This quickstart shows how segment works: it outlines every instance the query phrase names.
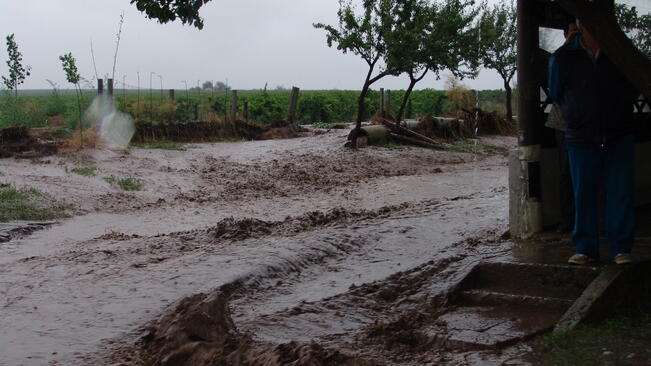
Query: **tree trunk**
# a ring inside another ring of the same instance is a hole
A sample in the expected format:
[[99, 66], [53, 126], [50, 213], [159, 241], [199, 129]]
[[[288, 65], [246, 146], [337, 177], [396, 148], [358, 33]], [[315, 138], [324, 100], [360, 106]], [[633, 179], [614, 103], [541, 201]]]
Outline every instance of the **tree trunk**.
[[371, 85], [377, 81], [390, 74], [386, 71], [383, 72], [372, 78], [371, 77], [374, 68], [374, 64], [372, 64], [369, 69], [366, 79], [358, 100], [358, 111], [356, 120], [355, 137], [360, 132], [361, 128], [361, 123], [364, 117], [365, 111], [365, 98]]
[[512, 89], [509, 82], [510, 81], [504, 80], [504, 87], [506, 91], [506, 119], [508, 122], [512, 122], [512, 118], [513, 114], [512, 109]]
[[78, 115], [79, 121], [80, 141], [80, 148], [83, 148], [83, 136], [82, 117], [80, 95], [81, 91], [79, 86], [77, 85], [75, 90], [76, 92], [77, 99], [78, 105]]
[[398, 125], [399, 126], [405, 109], [406, 105], [411, 93], [412, 93], [413, 89], [417, 82], [418, 81], [412, 78], [410, 82], [409, 86], [404, 95], [401, 103], [400, 108], [396, 117], [396, 125]]
[[361, 129], [361, 124], [364, 117], [365, 111], [365, 98], [368, 92], [370, 85], [369, 77], [368, 76], [361, 91], [358, 100], [358, 111], [356, 121], [355, 134], [359, 133]]
[[17, 118], [18, 100], [18, 90], [16, 85], [14, 92], [15, 96], [12, 110], [13, 118], [15, 124], [18, 124]]
[[645, 96], [647, 100], [651, 101], [651, 60], [638, 50], [622, 30], [617, 21], [611, 6], [590, 2], [586, 0], [556, 0], [564, 9], [576, 16], [591, 33], [605, 53], [634, 86]]
[[399, 126], [407, 103], [415, 85], [424, 78], [427, 73], [428, 73], [429, 69], [425, 69], [422, 75], [415, 79], [413, 72], [409, 72], [410, 84], [408, 88], [403, 97], [399, 111], [396, 117], [396, 124]]

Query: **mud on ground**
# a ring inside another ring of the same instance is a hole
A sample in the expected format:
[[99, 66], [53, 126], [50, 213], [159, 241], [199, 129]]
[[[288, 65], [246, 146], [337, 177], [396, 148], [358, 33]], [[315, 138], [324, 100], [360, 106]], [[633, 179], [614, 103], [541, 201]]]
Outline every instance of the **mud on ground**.
[[[500, 154], [475, 154], [414, 148], [392, 149], [373, 147], [352, 151], [341, 147], [346, 132], [335, 131], [320, 135], [288, 140], [195, 144], [185, 152], [133, 148], [129, 151], [87, 150], [30, 161], [9, 159], [0, 161], [1, 181], [38, 188], [77, 208], [78, 216], [39, 232], [0, 245], [0, 291], [3, 295], [1, 328], [9, 330], [0, 336], [8, 351], [0, 351], [0, 364], [189, 364], [278, 365], [474, 364], [483, 360], [508, 360], [517, 356], [517, 350], [500, 354], [450, 351], [432, 336], [436, 313], [445, 309], [445, 288], [468, 267], [480, 260], [503, 256], [510, 249], [497, 239], [506, 229], [506, 158]], [[142, 183], [141, 191], [124, 191], [103, 179], [110, 176], [135, 178]], [[477, 146], [513, 146], [514, 138], [490, 137]], [[72, 172], [75, 167], [95, 167], [94, 175], [85, 176]]]

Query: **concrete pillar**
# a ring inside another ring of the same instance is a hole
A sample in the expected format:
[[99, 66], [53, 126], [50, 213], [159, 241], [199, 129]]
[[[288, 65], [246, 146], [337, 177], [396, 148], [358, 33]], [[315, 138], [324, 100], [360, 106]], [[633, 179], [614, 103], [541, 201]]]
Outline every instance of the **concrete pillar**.
[[539, 39], [538, 32], [538, 14], [541, 10], [539, 1], [525, 0], [518, 0], [517, 5], [518, 45], [518, 109], [517, 118], [519, 134], [518, 139], [519, 147], [510, 154], [509, 184], [510, 190], [510, 208], [509, 212], [510, 226], [510, 231], [513, 237], [529, 237], [542, 231], [542, 217], [540, 163], [542, 130], [543, 126], [540, 110], [540, 87], [537, 76]]

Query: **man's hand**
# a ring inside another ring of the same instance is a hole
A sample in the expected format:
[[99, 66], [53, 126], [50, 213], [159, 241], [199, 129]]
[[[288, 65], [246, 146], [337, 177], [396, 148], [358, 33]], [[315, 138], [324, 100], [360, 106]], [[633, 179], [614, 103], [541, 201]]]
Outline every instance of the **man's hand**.
[[566, 35], [566, 39], [565, 44], [566, 44], [572, 41], [574, 37], [581, 33], [579, 31], [579, 30], [575, 23], [571, 23], [568, 27], [568, 31]]

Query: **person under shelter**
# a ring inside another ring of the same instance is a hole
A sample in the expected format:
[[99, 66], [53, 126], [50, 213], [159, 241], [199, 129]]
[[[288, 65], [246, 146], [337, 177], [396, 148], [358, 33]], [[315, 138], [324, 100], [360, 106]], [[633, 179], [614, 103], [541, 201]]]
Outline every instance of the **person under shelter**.
[[606, 229], [610, 254], [618, 265], [633, 262], [630, 253], [633, 246], [635, 218], [634, 203], [634, 162], [633, 105], [638, 93], [607, 56], [601, 52], [600, 47], [587, 30], [577, 20], [577, 25], [580, 33], [575, 41], [566, 43], [553, 54], [550, 66], [549, 90], [551, 99], [558, 104], [566, 124], [566, 137], [575, 204], [575, 223], [572, 235], [572, 242], [576, 252], [567, 262], [581, 265], [599, 261], [599, 183], [605, 181], [606, 205]]

